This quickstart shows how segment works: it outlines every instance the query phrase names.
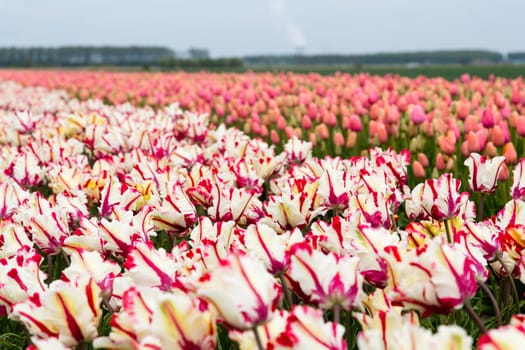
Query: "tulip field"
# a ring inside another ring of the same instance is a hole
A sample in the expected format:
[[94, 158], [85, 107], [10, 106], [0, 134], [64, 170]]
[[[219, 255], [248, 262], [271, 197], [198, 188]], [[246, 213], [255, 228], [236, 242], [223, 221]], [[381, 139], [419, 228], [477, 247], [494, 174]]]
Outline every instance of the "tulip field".
[[263, 73], [223, 74], [197, 73], [113, 73], [22, 70], [0, 70], [0, 309], [0, 349], [257, 349], [354, 349], [371, 350], [423, 349], [464, 350], [520, 349], [525, 337], [525, 166], [525, 83], [519, 79], [462, 77], [452, 81], [439, 78], [336, 74], [331, 76]]

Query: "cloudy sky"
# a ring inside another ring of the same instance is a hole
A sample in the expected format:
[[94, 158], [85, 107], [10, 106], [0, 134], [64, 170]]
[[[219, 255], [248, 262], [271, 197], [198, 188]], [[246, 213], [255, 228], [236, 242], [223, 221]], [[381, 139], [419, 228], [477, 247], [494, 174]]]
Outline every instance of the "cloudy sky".
[[208, 47], [213, 57], [271, 53], [293, 53], [299, 51], [306, 53], [368, 53], [406, 50], [410, 51], [436, 49], [483, 48], [501, 51], [525, 50], [524, 0], [223, 0], [9, 0], [0, 0], [0, 46], [113, 45], [163, 45], [179, 51], [192, 47]]

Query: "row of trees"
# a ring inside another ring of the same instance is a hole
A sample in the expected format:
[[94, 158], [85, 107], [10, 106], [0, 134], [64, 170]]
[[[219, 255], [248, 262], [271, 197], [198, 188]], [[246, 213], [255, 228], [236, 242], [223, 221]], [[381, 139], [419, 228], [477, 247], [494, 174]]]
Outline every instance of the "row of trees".
[[384, 65], [399, 64], [403, 65], [416, 64], [465, 64], [488, 63], [499, 63], [505, 61], [505, 57], [500, 53], [492, 51], [480, 50], [452, 50], [448, 51], [403, 52], [395, 53], [386, 53], [355, 55], [268, 55], [247, 56], [243, 59], [246, 65], [253, 66], [264, 66], [325, 65]]
[[217, 70], [235, 70], [243, 68], [244, 64], [242, 59], [238, 58], [225, 58], [213, 59], [209, 58], [205, 59], [179, 59], [175, 57], [167, 57], [160, 60], [160, 68], [163, 70], [198, 70], [202, 69]]
[[177, 54], [169, 48], [150, 46], [135, 46], [123, 47], [105, 46], [101, 47], [91, 46], [66, 46], [54, 48], [37, 47], [29, 48], [0, 48], [0, 67], [62, 66], [95, 66], [100, 65], [123, 66], [155, 66], [165, 70], [197, 70], [201, 69], [236, 70], [245, 67], [317, 66], [403, 65], [458, 64], [491, 64], [505, 62], [525, 63], [525, 52], [512, 52], [506, 57], [498, 52], [483, 50], [462, 50], [411, 52], [387, 53], [356, 55], [265, 55], [249, 56], [241, 58], [229, 58], [211, 59], [207, 50], [190, 50], [187, 54], [182, 56]]

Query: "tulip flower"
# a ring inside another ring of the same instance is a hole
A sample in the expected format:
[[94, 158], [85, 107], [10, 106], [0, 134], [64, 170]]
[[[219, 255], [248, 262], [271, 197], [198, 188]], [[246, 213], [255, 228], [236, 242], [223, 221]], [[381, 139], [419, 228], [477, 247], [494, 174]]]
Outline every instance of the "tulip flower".
[[311, 157], [312, 147], [311, 143], [300, 140], [296, 137], [291, 137], [284, 146], [284, 151], [287, 158], [290, 162], [301, 163], [307, 160]]
[[419, 124], [423, 123], [426, 119], [426, 115], [424, 110], [423, 109], [420, 105], [416, 105], [412, 107], [411, 114], [410, 114], [412, 122], [415, 124]]
[[175, 291], [171, 293], [164, 293], [160, 296], [153, 309], [151, 324], [152, 334], [156, 336], [160, 341], [161, 348], [166, 349], [214, 349], [217, 336], [216, 315], [209, 305], [207, 305], [200, 300], [193, 298], [181, 291]]
[[88, 251], [80, 249], [75, 249], [70, 255], [70, 264], [62, 272], [62, 279], [66, 281], [72, 281], [82, 277], [84, 275], [90, 275], [101, 290], [103, 297], [111, 294], [113, 287], [113, 279], [121, 273], [121, 267], [116, 262], [109, 260], [105, 260], [103, 256], [99, 252], [93, 251]]
[[33, 245], [33, 242], [29, 238], [26, 233], [24, 229], [21, 225], [15, 223], [11, 220], [2, 220], [0, 223], [0, 230], [2, 233], [2, 239], [0, 239], [0, 259], [7, 258], [11, 257], [17, 254], [20, 249], [24, 247], [29, 247]]
[[127, 289], [123, 294], [122, 299], [122, 306], [118, 312], [112, 317], [111, 326], [111, 330], [108, 337], [97, 337], [93, 342], [94, 347], [99, 348], [127, 349], [132, 348], [139, 348], [161, 350], [160, 339], [153, 335], [151, 324], [153, 316], [153, 309], [158, 301], [160, 292], [156, 289], [143, 288], [139, 289], [133, 286]]
[[316, 309], [306, 306], [295, 306], [292, 310], [287, 320], [286, 330], [277, 340], [277, 344], [286, 346], [287, 345], [295, 349], [319, 349], [342, 350], [347, 349], [347, 345], [344, 339], [344, 327], [339, 324], [331, 322], [325, 322], [323, 318], [323, 314], [321, 310]]
[[65, 212], [58, 207], [54, 206], [39, 193], [37, 192], [31, 199], [25, 202], [25, 204], [14, 217], [14, 221], [22, 224], [31, 236], [33, 240], [42, 251], [47, 254], [58, 254], [62, 248], [62, 243], [69, 234], [69, 229], [68, 220]]
[[465, 330], [457, 326], [439, 326], [437, 331], [434, 335], [430, 330], [408, 323], [397, 324], [389, 322], [385, 330], [369, 329], [360, 333], [357, 341], [359, 349], [368, 350], [409, 349], [423, 347], [431, 349], [454, 350], [468, 350], [472, 348], [473, 339], [467, 335]]
[[47, 275], [40, 270], [40, 266], [42, 258], [37, 252], [25, 245], [12, 256], [8, 258], [0, 259], [0, 273], [4, 276], [0, 285], [0, 304], [10, 312], [15, 304], [20, 302], [24, 302], [34, 295], [45, 291], [48, 288], [44, 281]]
[[291, 282], [293, 290], [306, 301], [318, 305], [323, 309], [327, 310], [336, 306], [348, 310], [359, 305], [360, 301], [363, 296], [362, 288], [363, 278], [358, 270], [359, 258], [344, 255], [340, 255], [334, 252], [326, 254], [320, 251], [313, 249], [312, 246], [306, 243], [298, 243], [291, 248], [290, 257], [290, 266], [286, 273], [286, 278]]
[[0, 183], [0, 219], [7, 219], [13, 216], [17, 211], [19, 207], [25, 199], [29, 198], [29, 193], [23, 190], [16, 182], [12, 181], [6, 181]]
[[256, 193], [251, 193], [246, 190], [234, 188], [224, 188], [218, 184], [214, 184], [212, 192], [212, 204], [208, 209], [208, 214], [214, 221], [227, 221], [232, 220], [242, 224], [250, 223], [257, 220], [262, 214], [261, 202], [257, 198]]
[[222, 319], [229, 325], [240, 330], [252, 329], [257, 326], [264, 324], [271, 319], [277, 302], [280, 296], [280, 289], [273, 277], [265, 268], [262, 262], [249, 256], [240, 254], [232, 254], [201, 278], [197, 290], [198, 295], [213, 304], [218, 311]]
[[172, 193], [168, 194], [159, 207], [152, 213], [152, 219], [156, 229], [159, 230], [163, 229], [170, 233], [181, 233], [186, 231], [197, 219], [196, 209], [189, 199], [184, 193], [180, 186], [175, 186]]
[[[259, 336], [263, 349], [267, 349], [272, 347], [277, 348], [283, 347], [287, 348], [291, 346], [294, 340], [285, 336], [284, 337], [290, 313], [285, 310], [276, 310], [276, 311], [272, 319], [265, 324], [257, 327], [257, 333]], [[238, 343], [240, 350], [252, 350], [257, 348], [257, 341], [253, 331], [241, 331], [233, 329], [228, 332], [228, 337]]]
[[447, 314], [453, 310], [458, 309], [476, 293], [478, 280], [484, 280], [488, 277], [485, 268], [486, 261], [479, 261], [462, 251], [460, 246], [454, 246], [442, 243], [441, 239], [437, 238], [428, 243], [425, 250], [417, 251], [410, 251], [402, 255], [398, 249], [393, 249], [393, 255], [388, 254], [384, 255], [389, 262], [389, 268], [392, 275], [393, 288], [389, 295], [391, 303], [402, 305], [406, 308], [411, 308], [421, 311], [424, 317], [433, 313], [440, 313]]
[[177, 266], [174, 259], [163, 249], [154, 249], [152, 242], [144, 243], [138, 242], [129, 252], [124, 265], [125, 271], [125, 276], [131, 277], [137, 286], [141, 286], [156, 287], [164, 291], [168, 290], [174, 285]]
[[318, 190], [319, 196], [323, 199], [327, 206], [331, 208], [344, 210], [348, 205], [350, 190], [354, 183], [347, 172], [327, 169], [321, 176], [319, 180], [319, 186]]
[[278, 275], [286, 270], [289, 264], [289, 256], [287, 253], [288, 248], [294, 244], [303, 240], [303, 236], [300, 230], [296, 229], [279, 234], [269, 226], [261, 223], [249, 226], [244, 234], [244, 244], [249, 252], [255, 253], [264, 263], [268, 271], [274, 275]]
[[202, 217], [198, 219], [198, 224], [190, 234], [190, 241], [196, 253], [200, 255], [201, 261], [204, 265], [205, 269], [211, 269], [220, 264], [220, 261], [226, 259], [229, 254], [233, 252], [240, 252], [246, 249], [243, 244], [244, 238], [244, 230], [237, 226], [234, 221], [225, 221], [213, 222], [207, 217]]
[[478, 350], [486, 350], [509, 349], [516, 348], [517, 344], [521, 344], [521, 342], [525, 341], [525, 322], [524, 315], [520, 314], [518, 315], [514, 315], [511, 320], [509, 325], [503, 326], [496, 329], [489, 330], [489, 331], [481, 336], [478, 341], [477, 346]]
[[58, 338], [65, 346], [74, 346], [82, 342], [93, 340], [97, 335], [97, 330], [102, 312], [100, 306], [101, 299], [100, 290], [92, 278], [83, 278], [70, 282], [54, 281], [47, 290], [36, 295], [24, 302], [16, 304], [10, 317], [23, 323], [28, 329], [30, 333], [40, 338]]
[[438, 179], [432, 179], [426, 180], [423, 188], [422, 199], [422, 205], [424, 209], [433, 219], [440, 220], [444, 220], [453, 218], [458, 215], [460, 209], [461, 195], [459, 191], [460, 182], [458, 179], [454, 179], [450, 173], [441, 175]]
[[469, 168], [469, 187], [472, 191], [487, 194], [493, 193], [496, 189], [498, 176], [505, 159], [506, 158], [502, 156], [489, 159], [476, 153], [471, 153], [468, 159], [466, 159], [464, 164]]

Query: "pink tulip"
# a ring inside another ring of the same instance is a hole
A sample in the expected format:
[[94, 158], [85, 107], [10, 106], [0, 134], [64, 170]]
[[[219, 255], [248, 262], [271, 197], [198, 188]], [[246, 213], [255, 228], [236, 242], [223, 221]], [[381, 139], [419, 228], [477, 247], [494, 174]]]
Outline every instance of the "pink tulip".
[[445, 159], [442, 153], [438, 153], [436, 157], [436, 163], [435, 161], [436, 166], [436, 170], [437, 169], [441, 171], [445, 170], [446, 166]]
[[418, 178], [424, 178], [426, 175], [424, 167], [418, 160], [415, 160], [412, 164], [412, 171], [415, 177]]
[[505, 162], [508, 164], [512, 164], [516, 162], [517, 160], [517, 153], [513, 143], [509, 142], [503, 146], [503, 155], [505, 158]]
[[349, 125], [351, 130], [355, 132], [360, 132], [363, 128], [361, 120], [357, 115], [354, 114], [350, 116], [350, 123]]
[[494, 115], [490, 108], [486, 108], [482, 113], [481, 121], [484, 128], [492, 128], [495, 124], [495, 120]]
[[496, 125], [492, 128], [491, 133], [491, 139], [494, 144], [496, 147], [500, 147], [504, 145], [506, 141], [506, 140], [505, 136], [500, 126]]
[[416, 105], [412, 107], [411, 114], [410, 113], [411, 120], [415, 125], [423, 123], [426, 119], [427, 118], [425, 112], [421, 106], [420, 105]]

